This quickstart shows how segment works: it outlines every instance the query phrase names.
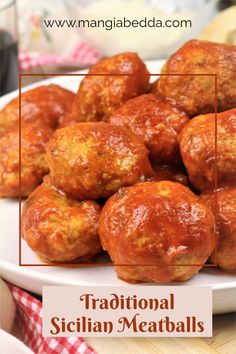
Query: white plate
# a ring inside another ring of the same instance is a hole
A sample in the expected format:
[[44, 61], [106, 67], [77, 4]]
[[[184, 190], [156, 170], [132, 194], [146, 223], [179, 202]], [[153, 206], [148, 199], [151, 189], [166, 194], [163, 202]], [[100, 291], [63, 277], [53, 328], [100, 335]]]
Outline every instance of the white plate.
[[15, 337], [6, 332], [1, 329], [0, 330], [0, 353], [7, 354], [33, 354], [33, 352], [19, 340]]
[[[19, 226], [18, 222], [19, 216], [18, 202], [14, 200], [2, 199], [0, 202], [0, 225], [1, 229], [0, 250], [0, 255], [1, 261], [0, 266], [1, 276], [7, 280], [25, 289], [41, 295], [43, 285], [122, 285], [126, 286], [127, 284], [117, 278], [113, 267], [99, 267], [93, 268], [89, 267], [73, 268], [60, 267], [24, 266], [19, 266], [19, 253], [18, 249], [19, 241]], [[215, 269], [205, 267], [202, 271], [189, 281], [175, 284], [179, 286], [191, 285], [196, 286], [212, 286], [213, 290], [213, 309], [214, 313], [220, 313], [234, 311], [236, 310], [236, 279], [234, 275], [227, 274]], [[78, 87], [81, 77], [65, 76], [64, 77], [54, 78], [46, 80], [47, 83], [57, 83], [66, 88], [76, 91]], [[29, 264], [40, 263], [40, 261], [22, 239], [22, 256], [21, 262]], [[164, 61], [153, 61], [148, 63], [148, 67], [151, 73], [159, 73], [162, 65]], [[11, 99], [16, 96], [19, 92], [14, 92], [1, 98], [0, 103], [0, 108], [6, 104]], [[27, 87], [27, 89], [41, 85], [42, 82]], [[98, 261], [103, 261], [102, 256]]]

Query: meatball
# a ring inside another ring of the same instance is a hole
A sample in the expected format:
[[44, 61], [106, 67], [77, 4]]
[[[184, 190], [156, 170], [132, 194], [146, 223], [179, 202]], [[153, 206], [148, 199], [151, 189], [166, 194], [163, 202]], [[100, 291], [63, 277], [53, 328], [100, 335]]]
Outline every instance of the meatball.
[[159, 78], [157, 79], [153, 82], [150, 84], [150, 90], [149, 92], [154, 94], [160, 96], [158, 90], [158, 84]]
[[119, 127], [116, 127], [104, 122], [88, 122], [84, 123], [79, 123], [57, 130], [51, 138], [47, 146], [47, 157], [53, 182], [58, 188], [63, 190], [67, 193], [81, 200], [86, 199], [93, 199], [110, 196], [122, 186], [132, 185], [145, 175], [150, 173], [151, 168], [148, 158], [148, 152], [141, 140], [132, 133]]
[[147, 94], [129, 100], [117, 110], [113, 114], [109, 119], [109, 123], [129, 129], [143, 140], [147, 148], [150, 152], [150, 156], [155, 162], [164, 163], [180, 164], [181, 160], [179, 150], [179, 145], [177, 137], [182, 128], [190, 120], [184, 112], [179, 111], [177, 107], [167, 102], [160, 99], [152, 94]]
[[178, 183], [165, 181], [161, 182], [151, 182], [141, 183], [131, 187], [121, 189], [107, 201], [102, 211], [99, 223], [99, 233], [102, 246], [109, 254], [116, 267], [118, 277], [131, 283], [140, 282], [159, 282], [184, 281], [195, 275], [202, 267], [214, 249], [216, 241], [216, 236], [214, 232], [214, 217], [210, 209], [203, 204], [198, 196], [194, 195], [188, 188]]
[[221, 268], [227, 271], [236, 271], [236, 188], [225, 188], [217, 191], [216, 195], [212, 192], [201, 196], [203, 201], [207, 206], [211, 208], [216, 217], [218, 227], [219, 237], [216, 248], [211, 257], [211, 260], [215, 263]]
[[236, 109], [233, 109], [217, 114], [217, 126], [215, 123], [215, 114], [201, 115], [194, 118], [184, 127], [179, 136], [180, 145], [180, 149], [183, 161], [188, 173], [189, 178], [192, 183], [197, 189], [202, 191], [210, 189], [214, 189], [216, 178], [218, 187], [222, 187], [235, 183], [236, 171], [236, 157], [235, 153], [236, 149]]
[[153, 176], [148, 180], [153, 181], [170, 181], [179, 183], [184, 185], [189, 186], [189, 181], [187, 176], [185, 172], [182, 168], [177, 168], [173, 166], [169, 165], [154, 165], [153, 168]]
[[112, 113], [126, 101], [131, 98], [146, 92], [149, 87], [149, 73], [145, 65], [136, 53], [123, 53], [112, 57], [101, 60], [90, 69], [88, 75], [83, 80], [73, 102], [71, 110], [67, 118], [68, 123], [72, 120], [76, 122], [87, 121], [92, 121], [107, 120]]
[[[164, 97], [168, 97], [175, 100], [178, 104], [189, 116], [193, 116], [208, 113], [214, 112], [216, 99], [215, 94], [215, 76], [211, 74], [217, 74], [217, 94], [218, 112], [226, 110], [235, 107], [235, 102], [236, 98], [235, 93], [236, 88], [235, 84], [236, 78], [236, 46], [195, 40], [191, 40], [186, 43], [171, 56], [164, 66], [161, 72], [163, 74], [167, 74], [167, 76], [161, 76], [157, 83], [157, 92]], [[155, 84], [153, 87], [155, 92]]]
[[76, 200], [68, 197], [63, 193], [52, 186], [50, 182], [49, 175], [42, 184], [32, 193], [24, 204], [22, 216], [22, 230], [23, 236], [30, 248], [38, 254], [42, 259], [52, 262], [68, 262], [76, 260], [80, 260], [91, 257], [97, 254], [101, 251], [101, 247], [98, 234], [98, 222], [101, 208], [96, 202], [87, 200], [82, 202]]
[[[36, 121], [47, 125], [54, 128], [64, 119], [64, 114], [70, 107], [74, 94], [71, 92], [57, 85], [40, 86], [21, 94], [21, 124], [26, 122], [31, 123]], [[0, 112], [0, 132], [3, 133], [17, 126], [19, 119], [19, 96], [8, 103]]]
[[[41, 181], [43, 176], [49, 172], [48, 165], [46, 159], [45, 147], [49, 139], [53, 132], [51, 128], [45, 125], [34, 123], [27, 123], [21, 126], [21, 139], [19, 136], [19, 132], [18, 128], [14, 128], [7, 132], [0, 140], [0, 158], [1, 162], [0, 167], [0, 197], [17, 197], [21, 190], [21, 196], [28, 196]], [[19, 157], [19, 144], [21, 140], [21, 153]], [[20, 161], [21, 163], [21, 170], [20, 167]], [[21, 182], [20, 179], [20, 173], [21, 175]]]

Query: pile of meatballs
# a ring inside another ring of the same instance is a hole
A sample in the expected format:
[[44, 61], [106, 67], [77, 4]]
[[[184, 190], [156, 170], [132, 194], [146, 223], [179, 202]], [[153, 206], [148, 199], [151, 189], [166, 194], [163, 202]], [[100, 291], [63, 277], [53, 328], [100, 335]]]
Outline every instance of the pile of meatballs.
[[118, 277], [130, 283], [185, 281], [194, 276], [206, 262], [214, 264], [226, 271], [236, 272], [236, 77], [236, 46], [193, 40], [186, 43], [167, 60], [157, 80], [150, 84], [150, 73], [136, 53], [124, 53], [102, 60], [91, 68], [82, 81], [76, 94], [56, 85], [41, 86], [23, 93], [21, 97], [21, 119], [19, 119], [19, 98], [14, 99], [0, 111], [1, 146], [0, 193], [1, 197], [27, 197], [22, 212], [22, 236], [33, 251], [46, 262], [65, 263], [77, 263], [89, 261], [103, 250], [107, 252], [115, 266]]

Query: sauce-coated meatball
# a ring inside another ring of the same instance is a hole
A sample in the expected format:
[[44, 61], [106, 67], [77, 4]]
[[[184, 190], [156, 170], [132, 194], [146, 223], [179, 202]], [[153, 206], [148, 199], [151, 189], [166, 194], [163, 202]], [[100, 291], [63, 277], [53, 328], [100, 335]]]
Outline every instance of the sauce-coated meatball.
[[180, 164], [180, 160], [179, 145], [177, 137], [182, 128], [186, 125], [189, 120], [186, 114], [178, 110], [178, 108], [170, 103], [162, 100], [152, 94], [147, 94], [129, 100], [117, 110], [113, 114], [109, 119], [109, 123], [129, 129], [143, 140], [150, 153], [151, 158], [156, 162], [161, 163], [165, 163]]
[[[47, 143], [53, 132], [53, 130], [48, 126], [36, 123], [25, 123], [21, 129], [21, 138], [19, 138], [19, 129], [15, 128], [8, 131], [0, 140], [0, 158], [1, 162], [0, 167], [0, 197], [19, 197], [20, 187], [21, 184], [21, 196], [28, 196], [37, 186], [42, 181], [42, 177], [49, 172], [49, 170], [46, 158], [45, 148]], [[19, 144], [21, 141], [21, 160], [19, 154]], [[21, 172], [21, 182], [20, 184], [20, 174]], [[21, 169], [20, 166], [20, 161], [21, 163]]]
[[[19, 97], [12, 100], [0, 111], [0, 156], [1, 160], [0, 173], [0, 196], [15, 197], [19, 195], [21, 183], [21, 196], [28, 196], [38, 184], [42, 182], [42, 177], [49, 172], [48, 166], [45, 157], [45, 146], [54, 129], [61, 123], [64, 118], [65, 113], [70, 106], [74, 95], [73, 93], [57, 85], [40, 86], [21, 94], [21, 114], [19, 118]], [[20, 140], [21, 142], [21, 182], [20, 184], [19, 171], [20, 161], [19, 152]], [[21, 139], [20, 137], [19, 124], [21, 128]]]
[[[189, 116], [193, 116], [208, 113], [215, 112], [216, 99], [215, 95], [217, 89], [217, 95], [218, 111], [223, 111], [235, 107], [236, 94], [235, 93], [236, 88], [235, 84], [236, 80], [236, 46], [196, 40], [192, 40], [187, 42], [170, 57], [160, 73], [169, 75], [165, 76], [161, 76], [156, 85], [158, 94], [175, 100], [178, 104]], [[215, 88], [215, 78], [214, 74], [217, 74], [217, 88]], [[151, 91], [155, 91], [155, 86], [154, 84]]]
[[218, 227], [219, 237], [216, 248], [211, 257], [212, 262], [217, 264], [221, 268], [227, 271], [232, 271], [236, 272], [236, 188], [226, 188], [221, 190], [218, 190], [216, 194], [213, 192], [201, 196], [204, 203], [211, 208], [216, 217]]
[[210, 209], [205, 206], [200, 199], [186, 187], [178, 183], [164, 181], [162, 182], [151, 182], [141, 183], [131, 187], [121, 189], [107, 201], [102, 211], [99, 223], [99, 234], [103, 248], [108, 252], [116, 267], [118, 277], [129, 282], [159, 282], [182, 281], [189, 279], [197, 273], [213, 251], [216, 241], [214, 230], [215, 219]]
[[47, 146], [47, 157], [53, 182], [59, 188], [71, 195], [80, 199], [93, 199], [110, 196], [121, 187], [134, 184], [142, 177], [149, 174], [151, 169], [148, 157], [148, 152], [141, 140], [132, 133], [119, 127], [116, 127], [104, 122], [88, 122], [84, 123], [79, 123], [57, 130], [51, 138]]
[[149, 178], [149, 181], [170, 181], [179, 183], [187, 186], [189, 185], [189, 181], [184, 169], [171, 166], [172, 165], [153, 165], [153, 174], [151, 178]]
[[[38, 122], [39, 123], [44, 123], [52, 128], [54, 128], [63, 121], [65, 114], [70, 107], [74, 96], [74, 93], [59, 86], [51, 84], [46, 86], [41, 86], [27, 91], [21, 94], [21, 124]], [[13, 128], [17, 127], [19, 119], [19, 97], [17, 97], [9, 102], [0, 112], [0, 132], [3, 133]]]
[[136, 53], [123, 53], [112, 57], [108, 58], [102, 60], [91, 68], [88, 73], [89, 75], [84, 78], [74, 99], [71, 110], [67, 118], [68, 122], [71, 120], [76, 122], [87, 121], [92, 121], [107, 120], [112, 113], [126, 101], [131, 98], [144, 93], [149, 89], [149, 73], [145, 65]]
[[47, 177], [44, 182], [30, 195], [23, 207], [22, 222], [22, 230], [23, 236], [27, 243], [42, 259], [53, 262], [67, 262], [76, 260], [80, 260], [91, 257], [99, 253], [101, 249], [98, 233], [98, 221], [100, 213], [100, 206], [94, 201], [87, 201], [80, 202], [68, 197], [60, 191], [59, 191], [50, 184], [50, 181]]
[[218, 187], [221, 187], [234, 184], [236, 175], [236, 109], [232, 109], [227, 111], [217, 114], [217, 127], [215, 123], [215, 114], [202, 115], [194, 118], [184, 127], [179, 136], [180, 145], [180, 149], [183, 161], [188, 173], [190, 180], [195, 187], [202, 191], [215, 188], [216, 177]]

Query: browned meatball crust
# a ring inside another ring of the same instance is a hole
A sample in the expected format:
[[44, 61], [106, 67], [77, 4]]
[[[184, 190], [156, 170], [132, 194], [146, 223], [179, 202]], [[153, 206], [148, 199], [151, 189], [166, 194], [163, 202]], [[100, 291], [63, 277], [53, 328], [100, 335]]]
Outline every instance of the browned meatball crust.
[[202, 115], [194, 118], [184, 127], [179, 136], [180, 148], [183, 161], [188, 173], [189, 178], [192, 183], [197, 189], [202, 191], [210, 189], [214, 189], [217, 176], [217, 183], [218, 187], [223, 187], [229, 185], [235, 184], [236, 178], [236, 109], [232, 109], [227, 111], [217, 114], [217, 128], [215, 122], [215, 114]]
[[159, 282], [182, 281], [189, 279], [199, 271], [214, 249], [216, 240], [214, 229], [215, 220], [211, 210], [204, 205], [199, 198], [186, 187], [178, 183], [164, 181], [162, 182], [151, 182], [141, 183], [131, 187], [122, 188], [107, 201], [102, 211], [99, 223], [99, 234], [103, 248], [108, 252], [116, 267], [118, 277], [129, 282]]
[[[164, 66], [161, 72], [163, 74], [167, 74], [167, 76], [161, 76], [156, 85], [158, 94], [175, 100], [181, 109], [191, 116], [214, 112], [215, 110], [215, 91], [215, 79], [214, 75], [210, 76], [204, 74], [217, 74], [217, 96], [218, 112], [226, 110], [235, 107], [236, 97], [236, 46], [216, 43], [196, 40], [192, 40], [187, 42], [170, 57]], [[152, 89], [155, 93], [155, 84]]]
[[187, 123], [189, 119], [185, 113], [180, 111], [177, 107], [166, 101], [160, 99], [152, 94], [147, 94], [128, 100], [126, 103], [113, 113], [109, 120], [109, 123], [129, 129], [143, 140], [150, 153], [151, 158], [158, 163], [164, 163], [180, 164], [181, 160], [179, 150], [178, 135], [181, 130]]
[[131, 98], [144, 93], [149, 89], [149, 73], [145, 65], [136, 53], [129, 53], [127, 52], [110, 57], [102, 60], [90, 69], [87, 76], [82, 81], [77, 94], [73, 102], [71, 110], [67, 117], [67, 122], [73, 121], [77, 122], [107, 120], [112, 113], [126, 101]]
[[78, 260], [82, 260], [86, 258], [91, 257], [99, 253], [101, 249], [98, 233], [98, 221], [100, 213], [100, 206], [94, 201], [85, 200], [87, 201], [80, 202], [68, 197], [60, 191], [59, 191], [50, 184], [50, 180], [46, 178], [43, 184], [36, 188], [24, 204], [22, 218], [22, 233], [27, 243], [42, 259], [52, 262], [68, 262]]
[[148, 157], [148, 152], [141, 140], [132, 133], [119, 127], [116, 127], [104, 122], [87, 122], [85, 123], [79, 123], [57, 130], [51, 138], [47, 146], [47, 158], [50, 168], [52, 179], [56, 186], [71, 195], [80, 199], [94, 199], [102, 197], [108, 197], [117, 191], [120, 187], [134, 184], [142, 177], [151, 173], [151, 169]]
[[202, 200], [207, 206], [211, 208], [216, 217], [218, 227], [219, 237], [216, 248], [211, 257], [212, 262], [217, 264], [221, 268], [227, 271], [232, 271], [236, 272], [236, 188], [225, 188], [217, 191], [216, 195], [212, 192], [201, 196]]

